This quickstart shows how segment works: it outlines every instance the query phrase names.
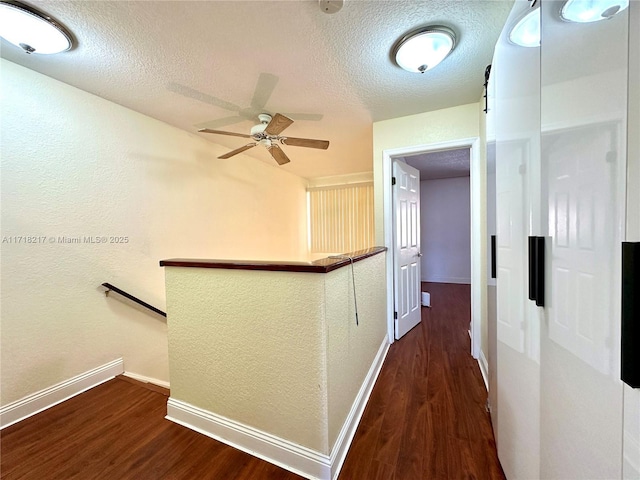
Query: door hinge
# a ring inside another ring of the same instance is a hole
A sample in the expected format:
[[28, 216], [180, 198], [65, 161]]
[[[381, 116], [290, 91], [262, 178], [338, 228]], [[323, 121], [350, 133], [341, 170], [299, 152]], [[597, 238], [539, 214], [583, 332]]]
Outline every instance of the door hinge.
[[394, 319], [396, 319], [397, 321], [398, 316], [397, 312], [394, 311]]
[[392, 185], [396, 185], [396, 177], [392, 177], [391, 182]]

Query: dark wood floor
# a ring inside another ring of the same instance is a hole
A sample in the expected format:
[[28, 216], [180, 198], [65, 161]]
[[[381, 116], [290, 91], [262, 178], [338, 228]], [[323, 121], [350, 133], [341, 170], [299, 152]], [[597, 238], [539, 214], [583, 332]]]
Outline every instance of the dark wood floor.
[[[489, 419], [484, 409], [486, 395], [477, 365], [469, 355], [469, 286], [429, 284], [427, 288], [432, 294], [432, 309], [423, 308], [421, 324], [392, 346], [375, 387], [340, 476], [340, 480], [471, 479], [504, 479], [497, 458]], [[4, 430], [0, 437], [0, 473], [3, 480], [123, 479], [150, 480], [168, 479], [271, 480], [301, 479], [302, 478], [207, 437], [165, 420], [167, 392], [159, 388], [150, 388], [129, 379], [119, 377]]]
[[505, 479], [497, 457], [494, 438], [489, 416], [485, 409], [487, 395], [477, 362], [470, 355], [469, 323], [470, 319], [470, 285], [423, 283], [423, 290], [431, 293], [432, 308], [422, 308], [422, 322], [391, 347], [364, 414], [340, 475], [340, 480], [363, 479], [405, 480], [426, 479]]

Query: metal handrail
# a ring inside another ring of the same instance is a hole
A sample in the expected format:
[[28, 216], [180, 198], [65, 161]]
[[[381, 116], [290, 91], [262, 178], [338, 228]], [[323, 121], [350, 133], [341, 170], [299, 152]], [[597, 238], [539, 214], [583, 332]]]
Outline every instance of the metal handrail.
[[101, 285], [106, 288], [105, 295], [108, 295], [109, 291], [113, 291], [126, 298], [164, 317], [167, 317], [167, 313], [145, 302], [123, 290], [105, 282]]

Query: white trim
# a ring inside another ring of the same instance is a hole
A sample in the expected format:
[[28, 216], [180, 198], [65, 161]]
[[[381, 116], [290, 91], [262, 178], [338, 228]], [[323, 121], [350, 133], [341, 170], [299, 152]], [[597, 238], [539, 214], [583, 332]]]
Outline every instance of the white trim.
[[359, 391], [334, 445], [331, 452], [331, 463], [332, 479], [337, 479], [344, 462], [362, 416], [382, 367], [390, 346], [390, 345], [385, 337], [382, 343]]
[[439, 283], [467, 284], [471, 284], [471, 277], [454, 277], [438, 276], [434, 276], [430, 278], [425, 278], [421, 279], [422, 282]]
[[62, 382], [17, 400], [0, 408], [0, 429], [7, 427], [67, 400], [85, 391], [111, 379], [123, 372], [123, 359], [119, 358]]
[[337, 478], [376, 380], [384, 362], [389, 346], [386, 338], [381, 345], [333, 447], [329, 456], [271, 434], [170, 397], [167, 403], [167, 419], [302, 476], [314, 480], [333, 480]]
[[483, 296], [482, 284], [486, 282], [486, 272], [483, 274], [483, 256], [486, 251], [486, 228], [481, 227], [487, 223], [483, 219], [483, 213], [482, 209], [484, 198], [486, 194], [486, 188], [482, 188], [482, 177], [486, 175], [486, 171], [481, 164], [480, 147], [480, 138], [476, 137], [472, 142], [470, 149], [470, 186], [471, 254], [471, 328], [472, 332], [471, 343], [471, 353], [474, 359], [478, 359], [481, 352], [481, 331]]
[[123, 376], [145, 383], [149, 383], [155, 385], [165, 388], [170, 389], [170, 383], [162, 380], [137, 374], [132, 372], [124, 371]]
[[341, 189], [360, 187], [364, 187], [373, 186], [373, 180], [369, 181], [357, 182], [341, 184], [333, 185], [315, 186], [311, 186], [307, 187], [307, 192], [336, 190]]
[[294, 443], [246, 425], [170, 397], [167, 403], [167, 419], [233, 447], [310, 479], [328, 479], [331, 471], [330, 457]]
[[386, 260], [387, 308], [387, 335], [389, 344], [393, 344], [395, 340], [395, 321], [394, 317], [395, 305], [394, 264], [393, 223], [393, 211], [392, 180], [393, 173], [392, 170], [393, 160], [391, 156], [393, 151], [387, 150], [382, 151], [383, 161], [383, 213], [384, 243], [387, 248]]
[[480, 229], [474, 227], [474, 221], [479, 225], [482, 215], [481, 208], [482, 202], [480, 189], [475, 186], [480, 181], [479, 175], [483, 174], [480, 170], [480, 137], [471, 137], [448, 141], [382, 150], [383, 216], [385, 246], [388, 248], [387, 255], [387, 322], [389, 343], [393, 343], [395, 334], [394, 309], [394, 286], [393, 273], [394, 269], [393, 246], [393, 204], [391, 184], [393, 158], [420, 153], [459, 148], [470, 148], [470, 155], [471, 167], [470, 171], [471, 233], [471, 355], [477, 359], [480, 353], [481, 338], [480, 333], [480, 325], [482, 316], [481, 305], [482, 300], [481, 289], [483, 283], [482, 266], [482, 251], [481, 246], [483, 241]]
[[364, 172], [324, 177], [320, 177], [308, 179], [307, 184], [307, 188], [310, 189], [321, 187], [332, 187], [344, 185], [349, 185], [361, 183], [373, 183], [374, 180], [373, 175], [373, 170], [368, 172]]
[[477, 361], [479, 365], [482, 376], [484, 381], [485, 387], [487, 391], [489, 390], [488, 371], [488, 362], [484, 353], [481, 349], [480, 353], [478, 358]]

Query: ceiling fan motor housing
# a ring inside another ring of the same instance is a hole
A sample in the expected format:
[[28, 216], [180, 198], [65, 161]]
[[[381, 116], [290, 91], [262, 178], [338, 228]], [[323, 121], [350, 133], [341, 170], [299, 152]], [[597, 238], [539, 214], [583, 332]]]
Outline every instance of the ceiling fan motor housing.
[[251, 134], [252, 136], [256, 135], [260, 136], [264, 131], [272, 119], [272, 116], [268, 114], [259, 114], [258, 117], [261, 123], [256, 125], [251, 128]]
[[283, 165], [291, 161], [279, 146], [278, 143], [295, 146], [322, 149], [326, 150], [329, 146], [329, 142], [324, 140], [317, 140], [301, 138], [297, 138], [281, 136], [280, 134], [294, 122], [290, 118], [278, 113], [273, 117], [265, 113], [257, 115], [261, 123], [252, 127], [250, 135], [204, 128], [199, 130], [201, 132], [250, 138], [254, 141], [223, 155], [217, 158], [226, 159], [243, 152], [258, 145], [260, 145], [266, 148], [279, 165]]

